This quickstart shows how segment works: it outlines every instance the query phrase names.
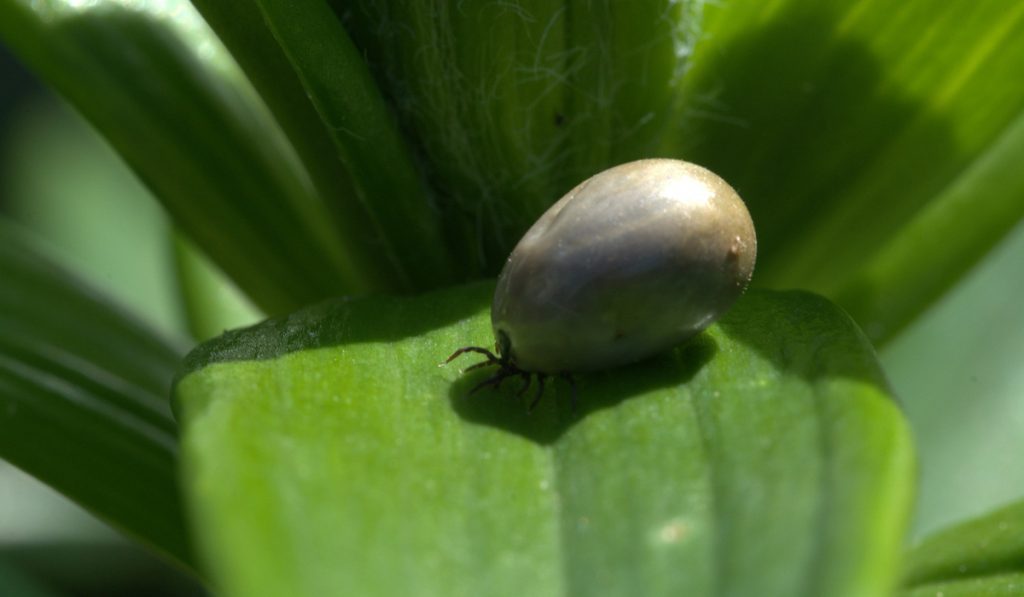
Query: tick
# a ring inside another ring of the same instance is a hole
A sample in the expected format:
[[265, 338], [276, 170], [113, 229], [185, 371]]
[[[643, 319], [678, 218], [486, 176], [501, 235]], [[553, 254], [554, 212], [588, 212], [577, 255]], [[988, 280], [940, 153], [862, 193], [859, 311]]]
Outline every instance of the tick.
[[497, 371], [470, 391], [501, 384], [504, 379], [519, 376], [524, 382], [520, 395], [528, 388], [532, 376], [538, 377], [538, 390], [528, 409], [532, 410], [540, 400], [545, 377], [604, 370], [640, 361], [665, 351], [695, 336], [724, 313], [740, 296], [750, 281], [756, 258], [756, 235], [750, 215], [736, 191], [717, 175], [698, 165], [673, 159], [646, 159], [619, 165], [585, 180], [549, 208], [516, 245], [499, 276], [490, 314], [496, 342], [495, 352], [474, 345], [456, 350], [444, 363], [471, 352], [486, 358], [466, 370], [496, 365]]

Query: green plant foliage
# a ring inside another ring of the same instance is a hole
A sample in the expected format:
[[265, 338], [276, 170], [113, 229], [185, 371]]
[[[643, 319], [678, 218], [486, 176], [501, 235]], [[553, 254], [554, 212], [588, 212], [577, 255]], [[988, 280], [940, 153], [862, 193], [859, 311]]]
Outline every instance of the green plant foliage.
[[[396, 272], [394, 286], [400, 289], [436, 287], [452, 279], [452, 267], [437, 213], [429, 201], [430, 195], [412, 161], [410, 152], [369, 73], [364, 60], [326, 4], [315, 2], [301, 4], [262, 0], [258, 2], [199, 2], [215, 25], [222, 24], [229, 28], [228, 42], [237, 44], [242, 62], [261, 89], [291, 85], [293, 89], [268, 92], [275, 101], [269, 105], [282, 113], [282, 122], [293, 125], [290, 136], [293, 140], [309, 134], [310, 124], [326, 132], [332, 144], [326, 156], [316, 156], [307, 151], [303, 157], [314, 163], [309, 172], [331, 180], [320, 182], [322, 192], [339, 213], [336, 222], [345, 238], [354, 237], [366, 245], [363, 249], [379, 256], [377, 269]], [[251, 50], [263, 57], [274, 50], [261, 47], [260, 42], [280, 45], [288, 65], [278, 63], [279, 57], [270, 56], [270, 65], [257, 61]], [[266, 23], [250, 23], [252, 29], [239, 30], [235, 16], [249, 23], [260, 13]], [[318, 117], [315, 123], [306, 122], [306, 103], [312, 103]], [[350, 188], [340, 197], [339, 181], [347, 182]], [[332, 165], [322, 169], [319, 165], [327, 157]], [[267, 40], [265, 30], [269, 25], [274, 37]], [[268, 76], [270, 70], [281, 75], [280, 79]]]
[[176, 479], [178, 436], [165, 396], [183, 351], [168, 344], [75, 281], [71, 275], [39, 256], [14, 229], [0, 222], [0, 336], [0, 456], [61, 491], [103, 519], [180, 562], [189, 563], [191, 558]]
[[[1024, 215], [1024, 179], [1017, 165], [1024, 138], [1024, 87], [1007, 83], [1024, 69], [1024, 9], [991, 3], [980, 9], [970, 1], [903, 3], [896, 15], [886, 3], [735, 0], [725, 3], [652, 1], [625, 3], [561, 2], [475, 3], [471, 10], [442, 1], [404, 4], [333, 0], [394, 100], [398, 114], [431, 161], [433, 181], [467, 212], [482, 211], [487, 271], [495, 271], [516, 239], [548, 203], [597, 170], [630, 159], [660, 155], [684, 157], [711, 168], [735, 185], [751, 207], [761, 240], [758, 285], [810, 288], [838, 300], [879, 342], [889, 338], [945, 291]], [[546, 134], [522, 134], [536, 123], [560, 122]]]
[[[82, 118], [63, 103], [49, 98], [22, 107], [11, 115], [13, 125], [5, 142], [0, 138], [0, 209], [27, 232], [40, 236], [55, 251], [57, 260], [94, 288], [101, 291], [167, 337], [180, 338], [185, 336], [177, 285], [171, 270], [172, 259], [167, 241], [168, 220], [164, 211], [117, 155]], [[117, 234], [111, 234], [110, 223], [117, 222]], [[59, 175], [55, 175], [54, 164], [60, 164]]]
[[457, 223], [450, 232], [473, 271], [495, 274], [522, 232], [556, 199], [584, 179], [609, 166], [633, 159], [665, 155], [663, 143], [678, 128], [679, 85], [695, 32], [699, 2], [670, 0], [613, 3], [582, 1], [554, 2], [547, 0], [460, 3], [444, 0], [392, 3], [361, 0], [330, 1], [368, 60], [409, 136], [425, 157], [428, 176], [446, 203], [441, 207]]
[[497, 271], [514, 242], [543, 209], [579, 181], [610, 165], [640, 157], [677, 156], [709, 166], [737, 187], [751, 208], [761, 237], [759, 286], [805, 288], [824, 294], [848, 309], [875, 341], [887, 340], [939, 296], [1024, 216], [1024, 177], [1015, 166], [1024, 138], [1024, 87], [1010, 84], [1024, 68], [1024, 9], [995, 3], [910, 1], [895, 12], [886, 3], [737, 0], [713, 5], [693, 0], [647, 0], [627, 3], [530, 1], [416, 2], [234, 0], [197, 2], [261, 96], [269, 113], [202, 26], [180, 35], [184, 5], [166, 11], [161, 2], [120, 3], [13, 0], [1, 6], [0, 34], [96, 124], [158, 194], [184, 230], [265, 309], [275, 314], [339, 293], [422, 289]]
[[408, 299], [335, 300], [213, 340], [191, 353], [174, 398], [181, 423], [186, 486], [195, 518], [193, 528], [217, 586], [227, 595], [415, 594], [536, 595], [586, 594], [881, 595], [895, 580], [912, 490], [913, 456], [904, 420], [889, 396], [870, 347], [846, 316], [821, 298], [799, 293], [753, 293], [700, 339], [654, 361], [611, 372], [577, 378], [578, 408], [574, 412], [566, 383], [551, 381], [539, 408], [529, 415], [513, 386], [496, 393], [466, 394], [487, 372], [462, 375], [455, 366], [437, 367], [455, 347], [492, 342], [487, 307], [493, 285], [488, 282]]
[[191, 335], [197, 341], [207, 340], [219, 335], [228, 329], [250, 325], [265, 318], [264, 314], [254, 307], [231, 283], [229, 279], [185, 238], [177, 234], [173, 242], [177, 277]]
[[[1017, 584], [1018, 591], [990, 594], [1024, 594], [1024, 502], [1018, 502], [981, 517], [934, 534], [915, 546], [908, 554], [904, 583], [909, 587], [928, 587], [936, 584], [965, 587], [1003, 587], [1009, 582]], [[962, 592], [953, 594], [972, 594]]]
[[1024, 574], [1017, 573], [1013, 574], [995, 575], [990, 577], [978, 578], [929, 584], [899, 593], [899, 597], [1018, 597], [1024, 594]]
[[1015, 324], [1021, 317], [1021, 306], [1013, 299], [1024, 292], [1024, 225], [1019, 225], [1013, 233], [918, 322], [896, 338], [880, 354], [880, 360], [914, 431], [918, 453], [923, 454], [912, 535], [919, 539], [938, 530], [1024, 497], [1024, 468], [1019, 466], [1024, 447], [1024, 371], [1020, 364], [1024, 349], [1024, 326]]
[[706, 7], [707, 19], [684, 82], [685, 109], [689, 114], [680, 152], [713, 170], [737, 187], [751, 209], [759, 234], [759, 285], [807, 288], [838, 300], [877, 342], [889, 338], [945, 290], [1024, 216], [1024, 175], [1018, 165], [1024, 145], [1024, 87], [1015, 82], [1024, 68], [1024, 4], [918, 0], [898, 5], [845, 0], [834, 2], [736, 0]]
[[15, 595], [19, 597], [60, 597], [60, 594], [52, 591], [45, 584], [21, 571], [15, 566], [0, 558], [0, 592], [7, 595]]
[[[641, 156], [683, 157], [713, 169], [740, 190], [755, 217], [760, 243], [755, 286], [814, 290], [848, 310], [873, 340], [884, 342], [920, 313], [1023, 217], [1024, 85], [1024, 5], [968, 1], [730, 0], [544, 1], [196, 0], [218, 40], [183, 0], [0, 0], [0, 38], [92, 121], [162, 202], [178, 227], [274, 320], [214, 340], [194, 351], [176, 389], [192, 528], [214, 585], [229, 595], [331, 594], [559, 594], [882, 595], [895, 586], [914, 475], [909, 434], [865, 338], [837, 306], [812, 294], [753, 292], [697, 341], [648, 363], [578, 379], [579, 410], [573, 411], [565, 384], [549, 384], [540, 409], [528, 417], [513, 387], [493, 395], [465, 396], [484, 373], [433, 367], [458, 345], [490, 343], [487, 282], [408, 299], [379, 294], [421, 290], [495, 273], [520, 235], [551, 202], [598, 169]], [[167, 376], [180, 354], [84, 290], [0, 229], [0, 454], [181, 562], [190, 562], [175, 483], [176, 430], [164, 404]], [[911, 552], [908, 594], [1012, 591], [1021, 568], [1006, 563], [1010, 547], [981, 522], [940, 536]], [[180, 280], [199, 335], [214, 333], [222, 320], [201, 264], [183, 248]], [[975, 539], [1004, 551], [960, 552]]]
[[374, 277], [388, 273], [386, 265], [365, 263], [362, 258], [373, 260], [378, 253], [350, 247], [359, 237], [341, 238], [331, 215], [310, 184], [308, 174], [257, 97], [218, 52], [219, 44], [184, 4], [140, 3], [133, 7], [107, 1], [80, 5], [54, 0], [0, 2], [0, 34], [24, 60], [62, 92], [96, 126], [154, 192], [182, 228], [266, 311], [281, 313], [326, 296], [387, 286]]

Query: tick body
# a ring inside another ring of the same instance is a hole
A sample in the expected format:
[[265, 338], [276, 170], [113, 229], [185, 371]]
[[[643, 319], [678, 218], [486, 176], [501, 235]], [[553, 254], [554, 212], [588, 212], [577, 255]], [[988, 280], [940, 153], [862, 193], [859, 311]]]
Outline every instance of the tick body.
[[499, 364], [498, 381], [516, 373], [559, 374], [607, 369], [643, 360], [689, 339], [713, 322], [740, 296], [751, 278], [756, 256], [756, 236], [749, 213], [737, 193], [719, 176], [695, 164], [671, 159], [646, 159], [617, 166], [589, 178], [560, 199], [532, 226], [511, 253], [498, 280], [491, 313], [498, 352], [482, 364]]

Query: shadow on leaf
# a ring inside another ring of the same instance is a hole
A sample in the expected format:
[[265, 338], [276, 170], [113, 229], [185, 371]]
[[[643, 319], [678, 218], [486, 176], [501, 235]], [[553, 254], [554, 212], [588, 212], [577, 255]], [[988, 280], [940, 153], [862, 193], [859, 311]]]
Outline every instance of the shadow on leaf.
[[[535, 396], [538, 381], [534, 378], [526, 388], [519, 377], [510, 378], [498, 388], [484, 389], [471, 395], [471, 389], [492, 374], [488, 367], [465, 374], [450, 386], [449, 396], [453, 409], [465, 420], [478, 424], [491, 426], [513, 433], [540, 444], [552, 444], [573, 426], [597, 411], [613, 408], [628, 400], [644, 400], [651, 393], [677, 390], [686, 384], [714, 357], [718, 349], [716, 341], [705, 333], [671, 351], [639, 363], [604, 372], [573, 376], [571, 383], [556, 376], [547, 378], [539, 404], [533, 411], [528, 411], [528, 406]], [[685, 391], [678, 391], [678, 397], [683, 400], [687, 396]], [[576, 392], [575, 407], [573, 403], [573, 384]]]
[[[773, 285], [784, 275], [785, 285], [825, 277], [842, 269], [835, 261], [841, 257], [849, 268], [857, 265], [883, 239], [899, 230], [962, 166], [965, 157], [956, 145], [949, 122], [895, 76], [872, 41], [844, 28], [845, 13], [840, 5], [825, 3], [792, 3], [761, 26], [741, 28], [729, 37], [716, 39], [716, 51], [705, 53], [687, 81], [688, 113], [680, 154], [716, 172], [736, 188], [746, 202], [757, 226], [760, 278], [757, 283]], [[833, 222], [841, 212], [846, 236], [832, 238], [834, 249], [801, 256], [815, 265], [802, 265], [801, 277], [794, 277], [792, 261], [780, 258], [826, 222]]]

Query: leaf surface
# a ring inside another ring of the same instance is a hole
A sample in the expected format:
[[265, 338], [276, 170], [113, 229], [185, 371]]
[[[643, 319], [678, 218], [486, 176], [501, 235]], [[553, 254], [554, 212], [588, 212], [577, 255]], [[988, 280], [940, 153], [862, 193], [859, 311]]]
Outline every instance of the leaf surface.
[[39, 254], [17, 230], [0, 221], [0, 367], [0, 456], [60, 491], [107, 522], [187, 566], [191, 564], [191, 552], [176, 477], [178, 447], [176, 426], [166, 400], [172, 379], [184, 349], [168, 343]]
[[351, 247], [357, 236], [343, 237], [332, 224], [333, 216], [275, 121], [219, 43], [186, 1], [122, 3], [112, 0], [84, 3], [58, 0], [0, 2], [0, 36], [35, 71], [66, 97], [108, 140], [167, 209], [177, 224], [268, 313], [285, 313], [322, 297], [388, 286], [373, 263], [375, 254]]
[[1024, 172], [1017, 166], [1024, 143], [1024, 87], [1015, 82], [1024, 67], [1024, 4], [916, 0], [899, 4], [853, 0], [827, 2], [739, 0], [708, 5], [702, 33], [684, 82], [686, 122], [682, 125], [677, 152], [715, 171], [736, 187], [749, 206], [758, 229], [759, 269], [755, 283], [774, 288], [804, 288], [827, 296], [846, 308], [875, 342], [889, 339], [951, 286], [1024, 217]]
[[894, 584], [914, 479], [912, 450], [904, 420], [888, 393], [870, 347], [849, 318], [825, 300], [803, 293], [750, 293], [720, 322], [693, 342], [645, 363], [575, 379], [579, 405], [573, 411], [569, 384], [549, 379], [541, 405], [530, 415], [512, 382], [497, 392], [466, 395], [487, 373], [437, 367], [457, 346], [491, 344], [487, 307], [494, 284], [483, 283], [416, 297], [332, 301], [207, 342], [191, 354], [175, 392], [176, 411], [183, 424], [184, 479], [195, 520], [193, 528], [216, 584], [228, 595], [524, 595], [880, 595]]
[[1017, 502], [972, 520], [964, 522], [933, 534], [916, 545], [908, 554], [904, 585], [911, 588], [907, 595], [923, 595], [947, 590], [947, 595], [1024, 595], [1024, 502]]

